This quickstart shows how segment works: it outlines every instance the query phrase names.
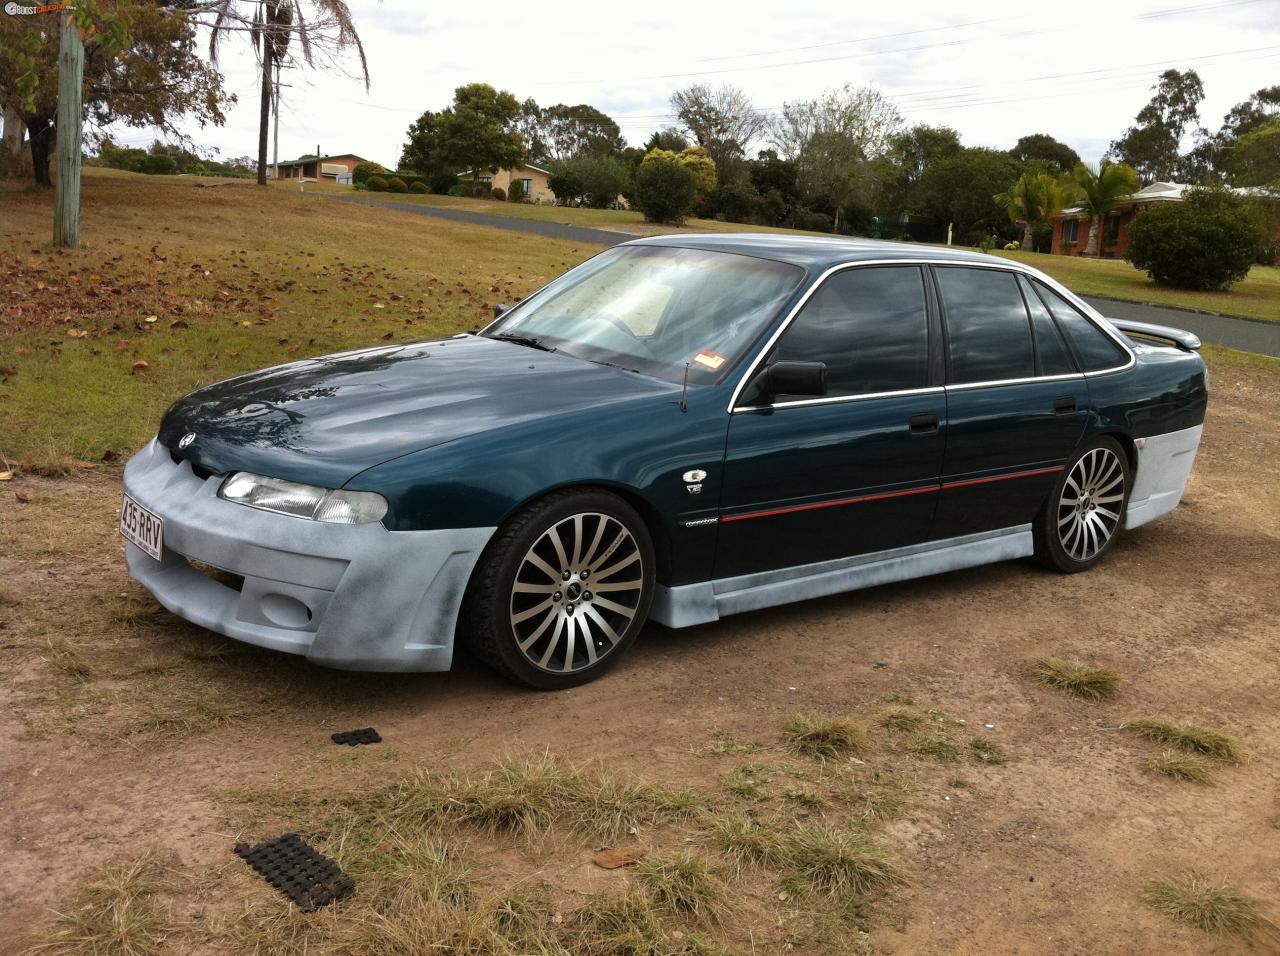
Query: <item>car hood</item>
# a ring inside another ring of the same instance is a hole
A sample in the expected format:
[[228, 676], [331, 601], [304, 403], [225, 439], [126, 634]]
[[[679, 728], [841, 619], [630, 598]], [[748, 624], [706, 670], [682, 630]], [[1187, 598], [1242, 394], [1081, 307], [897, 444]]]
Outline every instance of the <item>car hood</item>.
[[164, 416], [158, 440], [172, 452], [211, 472], [247, 471], [328, 487], [339, 487], [365, 469], [399, 456], [494, 428], [515, 426], [533, 419], [635, 399], [678, 400], [679, 387], [644, 375], [480, 336], [467, 336], [324, 356], [239, 376], [201, 389], [176, 402]]

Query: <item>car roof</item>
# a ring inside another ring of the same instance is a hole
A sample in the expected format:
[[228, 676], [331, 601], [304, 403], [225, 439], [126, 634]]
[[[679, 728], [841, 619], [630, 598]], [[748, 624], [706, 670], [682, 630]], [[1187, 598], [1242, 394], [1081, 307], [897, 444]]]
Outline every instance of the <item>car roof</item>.
[[659, 245], [748, 255], [791, 263], [812, 270], [821, 270], [849, 262], [901, 259], [1014, 266], [1019, 264], [979, 252], [932, 245], [854, 238], [742, 232], [744, 233], [678, 234], [648, 237], [631, 241], [624, 245]]

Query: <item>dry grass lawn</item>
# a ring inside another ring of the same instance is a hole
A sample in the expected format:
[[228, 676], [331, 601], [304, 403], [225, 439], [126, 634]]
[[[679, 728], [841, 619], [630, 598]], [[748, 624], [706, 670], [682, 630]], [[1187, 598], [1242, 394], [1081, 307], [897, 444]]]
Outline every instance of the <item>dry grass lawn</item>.
[[[195, 384], [294, 355], [468, 328], [494, 299], [522, 293], [593, 250], [388, 212], [309, 202], [286, 191], [87, 177], [84, 251], [48, 251], [49, 197], [0, 191], [0, 261], [9, 293], [0, 304], [0, 446], [17, 473], [0, 490], [0, 953], [311, 954], [465, 953], [474, 956], [948, 953], [1230, 954], [1274, 951], [1280, 889], [1280, 714], [1276, 707], [1280, 605], [1280, 433], [1280, 362], [1209, 349], [1214, 389], [1200, 458], [1183, 506], [1173, 515], [1128, 535], [1096, 570], [1063, 577], [1018, 561], [746, 615], [679, 633], [651, 626], [606, 680], [559, 694], [535, 694], [509, 686], [465, 659], [448, 675], [360, 675], [321, 670], [294, 658], [237, 644], [174, 619], [126, 576], [116, 529], [122, 455], [148, 438], [164, 405]], [[314, 915], [294, 909], [230, 851], [290, 830], [303, 834], [357, 880], [355, 896]], [[1084, 699], [1040, 682], [1027, 664], [1040, 654], [1119, 675], [1115, 695]], [[1147, 766], [1186, 753], [1213, 766], [1212, 787]], [[385, 743], [356, 749], [330, 744], [331, 732], [373, 725]], [[603, 847], [635, 857], [635, 864], [607, 870], [592, 862]]]

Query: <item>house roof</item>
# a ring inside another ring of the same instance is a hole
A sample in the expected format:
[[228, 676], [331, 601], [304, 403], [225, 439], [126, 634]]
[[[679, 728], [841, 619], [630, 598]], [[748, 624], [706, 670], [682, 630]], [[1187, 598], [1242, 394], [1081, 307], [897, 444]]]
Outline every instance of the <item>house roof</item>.
[[[1141, 204], [1183, 201], [1186, 191], [1196, 187], [1192, 185], [1174, 182], [1157, 181], [1119, 200], [1119, 204]], [[1229, 190], [1243, 196], [1260, 195], [1259, 190], [1252, 187], [1234, 187]], [[1083, 206], [1074, 206], [1063, 210], [1057, 216], [1076, 216], [1086, 214]]]
[[344, 153], [340, 154], [330, 154], [325, 156], [300, 158], [292, 161], [283, 161], [278, 164], [280, 166], [292, 166], [322, 162], [334, 159], [345, 158], [352, 158], [364, 162], [369, 161], [353, 153]]
[[[536, 166], [532, 164], [522, 163], [510, 168], [513, 169], [531, 169], [549, 175], [550, 171], [541, 167]], [[474, 170], [467, 170], [458, 174], [459, 177], [470, 176], [474, 173]]]

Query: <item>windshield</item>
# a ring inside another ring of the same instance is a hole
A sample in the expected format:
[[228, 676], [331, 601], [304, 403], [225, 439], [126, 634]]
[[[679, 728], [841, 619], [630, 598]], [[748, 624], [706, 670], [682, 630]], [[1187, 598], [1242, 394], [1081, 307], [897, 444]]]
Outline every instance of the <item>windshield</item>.
[[708, 384], [719, 380], [742, 355], [804, 277], [803, 269], [786, 263], [733, 254], [655, 245], [619, 247], [601, 254], [565, 274], [485, 330], [486, 337], [508, 337], [525, 344], [678, 381], [688, 365], [690, 382]]

